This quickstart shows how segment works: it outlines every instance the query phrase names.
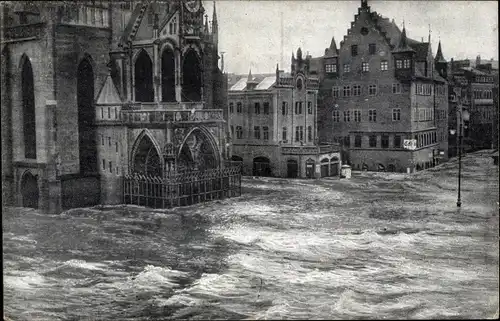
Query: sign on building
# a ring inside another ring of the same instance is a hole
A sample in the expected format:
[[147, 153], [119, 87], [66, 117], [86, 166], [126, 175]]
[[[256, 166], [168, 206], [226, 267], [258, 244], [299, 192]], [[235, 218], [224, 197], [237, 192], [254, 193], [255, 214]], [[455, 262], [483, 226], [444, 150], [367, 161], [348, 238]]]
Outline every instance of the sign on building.
[[410, 140], [405, 139], [403, 143], [403, 147], [406, 149], [415, 150], [416, 148], [416, 140], [414, 139], [408, 139]]

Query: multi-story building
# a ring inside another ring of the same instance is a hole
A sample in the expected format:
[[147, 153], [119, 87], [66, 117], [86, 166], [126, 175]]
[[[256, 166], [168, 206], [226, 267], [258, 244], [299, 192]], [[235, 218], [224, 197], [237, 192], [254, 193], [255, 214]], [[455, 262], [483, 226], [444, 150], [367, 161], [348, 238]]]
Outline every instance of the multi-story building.
[[[349, 163], [354, 169], [380, 171], [411, 171], [432, 167], [447, 157], [448, 142], [447, 123], [448, 106], [446, 81], [443, 77], [446, 70], [446, 62], [434, 61], [430, 42], [417, 41], [407, 37], [405, 26], [401, 31], [394, 22], [372, 11], [366, 0], [362, 0], [351, 26], [337, 50], [334, 38], [322, 58], [320, 69], [320, 83], [318, 113], [320, 141], [336, 141], [342, 144], [343, 161]], [[415, 149], [405, 149], [404, 144], [405, 140], [415, 140], [416, 144]]]
[[297, 52], [297, 59], [292, 54], [291, 73], [285, 73], [277, 67], [275, 75], [257, 78], [252, 76], [251, 71], [247, 77], [239, 79], [229, 90], [228, 99], [229, 118], [228, 123], [232, 139], [232, 160], [243, 162], [244, 174], [258, 176], [269, 176], [310, 178], [324, 176], [339, 176], [341, 163], [338, 147], [334, 144], [326, 145], [318, 145], [317, 128], [317, 101], [318, 79], [310, 74], [311, 56], [303, 57], [300, 47]]
[[227, 81], [218, 67], [218, 25], [215, 7], [211, 25], [203, 21], [204, 9], [200, 1], [171, 1], [104, 2], [98, 1], [73, 3], [65, 2], [2, 2], [2, 196], [3, 204], [37, 207], [54, 213], [69, 207], [117, 203], [124, 199], [122, 182], [125, 175], [136, 173], [146, 176], [160, 176], [167, 171], [181, 168], [206, 169], [223, 167], [226, 156], [226, 127], [223, 117], [226, 101]]
[[[498, 106], [494, 102], [494, 95], [493, 90], [498, 77], [498, 70], [493, 70], [491, 62], [482, 65], [479, 55], [473, 68], [471, 60], [451, 60], [450, 64], [449, 81], [449, 129], [457, 129], [457, 106], [461, 105], [463, 109], [468, 111], [470, 116], [470, 120], [465, 122], [464, 137], [463, 142], [465, 150], [470, 151], [481, 149], [490, 149], [494, 143], [494, 137], [497, 130], [497, 122], [495, 118], [498, 111]], [[450, 156], [456, 156], [456, 143], [457, 137], [449, 136], [450, 152]]]

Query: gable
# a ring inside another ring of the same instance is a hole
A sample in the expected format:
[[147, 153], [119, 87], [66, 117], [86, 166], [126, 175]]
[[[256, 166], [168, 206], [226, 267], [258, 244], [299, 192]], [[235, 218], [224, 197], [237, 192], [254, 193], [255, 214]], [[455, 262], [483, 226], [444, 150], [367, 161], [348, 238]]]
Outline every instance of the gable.
[[177, 11], [167, 16], [167, 17], [161, 25], [160, 24], [159, 38], [164, 39], [168, 38], [177, 40], [178, 38], [180, 26], [180, 21], [179, 12]]
[[105, 82], [98, 95], [98, 96], [96, 104], [119, 104], [122, 102], [117, 90], [110, 75], [108, 75]]
[[155, 17], [154, 7], [150, 4], [149, 4], [144, 12], [138, 28], [134, 38], [134, 41], [146, 40], [154, 38], [153, 37], [153, 29]]

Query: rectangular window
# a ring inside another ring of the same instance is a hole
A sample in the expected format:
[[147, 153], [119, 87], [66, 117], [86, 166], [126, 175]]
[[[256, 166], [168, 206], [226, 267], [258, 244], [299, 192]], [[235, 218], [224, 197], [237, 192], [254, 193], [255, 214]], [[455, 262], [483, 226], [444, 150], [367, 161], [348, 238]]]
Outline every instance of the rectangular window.
[[396, 60], [396, 67], [397, 69], [401, 69], [403, 68], [403, 64], [402, 60], [398, 60], [400, 59]]
[[264, 114], [269, 114], [270, 112], [270, 106], [269, 102], [264, 102], [263, 106], [264, 110]]
[[232, 124], [230, 127], [231, 135], [231, 137], [234, 137], [234, 127]]
[[118, 146], [118, 142], [115, 142], [115, 151], [117, 154], [119, 150]]
[[260, 114], [260, 103], [258, 102], [254, 104], [254, 113], [256, 114]]
[[376, 122], [376, 111], [375, 109], [371, 109], [370, 111], [369, 109], [369, 121], [372, 122]]
[[397, 135], [394, 138], [394, 148], [401, 148], [401, 136]]
[[345, 136], [343, 140], [344, 146], [349, 147], [350, 147], [350, 136]]
[[326, 63], [325, 68], [326, 73], [336, 73], [337, 71], [337, 65], [335, 64], [327, 64]]
[[237, 126], [236, 129], [236, 133], [237, 139], [242, 139], [243, 137], [243, 131], [241, 126]]
[[354, 147], [361, 147], [362, 145], [362, 136], [360, 135], [356, 135], [355, 138]]
[[353, 57], [358, 55], [358, 46], [356, 45], [352, 45], [351, 48], [351, 54]]
[[387, 71], [388, 69], [388, 61], [381, 61], [381, 66], [380, 64], [381, 71]]
[[267, 126], [264, 126], [263, 129], [263, 139], [265, 140], [269, 140], [269, 130]]
[[230, 103], [229, 104], [229, 111], [230, 113], [234, 113], [234, 103], [232, 102]]
[[369, 53], [370, 55], [374, 55], [376, 52], [376, 44], [369, 44]]
[[295, 138], [295, 142], [296, 140], [298, 143], [299, 139], [299, 126], [296, 126]]
[[397, 108], [398, 109], [393, 109], [392, 112], [392, 117], [393, 121], [400, 121], [401, 119], [401, 109]]
[[339, 87], [335, 86], [332, 89], [332, 94], [334, 98], [338, 98], [339, 96]]
[[369, 95], [373, 95], [372, 96], [377, 94], [377, 85], [369, 85]]
[[361, 111], [359, 110], [354, 110], [354, 121], [357, 122], [361, 122]]
[[382, 135], [381, 140], [381, 147], [384, 148], [389, 148], [389, 136], [387, 135]]
[[283, 127], [282, 132], [282, 140], [285, 141], [287, 140], [287, 128], [285, 127]]
[[303, 141], [304, 139], [304, 131], [303, 126], [300, 126], [300, 141]]
[[370, 136], [369, 137], [369, 147], [376, 147], [377, 145], [377, 136], [373, 135], [372, 135]]
[[351, 95], [351, 87], [349, 86], [344, 86], [343, 89], [343, 96], [346, 97], [350, 97]]
[[363, 62], [362, 65], [362, 71], [364, 72], [368, 72], [369, 70], [369, 63], [367, 62]]
[[344, 111], [344, 122], [350, 122], [350, 111]]
[[333, 122], [339, 122], [340, 120], [340, 114], [338, 110], [334, 110], [332, 113]]
[[111, 147], [111, 137], [108, 137], [108, 146]]
[[353, 85], [353, 96], [360, 96], [361, 94], [361, 86], [359, 85]]
[[112, 173], [113, 173], [112, 168], [112, 163], [110, 160], [108, 164], [109, 164], [109, 172]]
[[105, 108], [101, 107], [101, 119], [104, 119], [104, 109]]
[[409, 69], [411, 65], [410, 59], [404, 59], [403, 62], [403, 68], [405, 69]]
[[242, 113], [242, 104], [243, 103], [239, 102], [237, 104], [237, 113]]
[[298, 114], [302, 114], [302, 102], [299, 102], [298, 107]]
[[286, 115], [288, 112], [287, 108], [287, 104], [286, 102], [282, 102], [282, 115]]
[[393, 94], [397, 94], [401, 93], [401, 87], [399, 83], [396, 83], [392, 84], [392, 92]]
[[260, 127], [258, 126], [254, 126], [254, 138], [256, 139], [260, 139]]
[[103, 134], [101, 137], [101, 143], [104, 147], [105, 141], [105, 139]]
[[308, 126], [308, 140], [310, 143], [313, 139], [312, 132], [312, 126]]
[[111, 108], [109, 106], [107, 109], [107, 118], [110, 119], [111, 117], [111, 111], [110, 113]]
[[344, 73], [349, 73], [350, 71], [350, 64], [344, 64], [343, 67]]
[[313, 114], [312, 102], [310, 100], [308, 103], [308, 114]]
[[105, 159], [102, 159], [102, 169], [105, 170], [106, 168], [106, 163]]

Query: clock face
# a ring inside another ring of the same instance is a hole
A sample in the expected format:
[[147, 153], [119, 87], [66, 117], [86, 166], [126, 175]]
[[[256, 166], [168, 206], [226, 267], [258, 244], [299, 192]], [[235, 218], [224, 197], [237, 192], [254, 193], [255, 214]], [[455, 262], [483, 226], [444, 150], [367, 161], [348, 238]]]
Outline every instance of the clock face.
[[187, 0], [185, 4], [187, 10], [193, 13], [197, 12], [200, 8], [200, 1], [198, 0]]

